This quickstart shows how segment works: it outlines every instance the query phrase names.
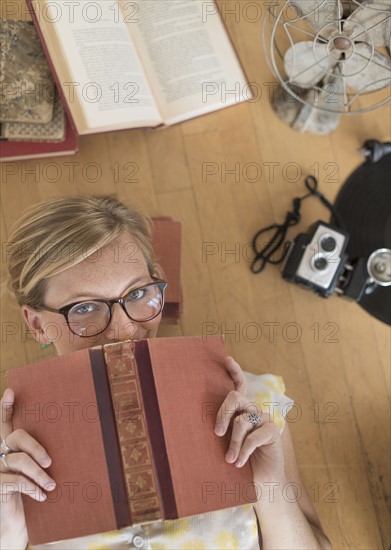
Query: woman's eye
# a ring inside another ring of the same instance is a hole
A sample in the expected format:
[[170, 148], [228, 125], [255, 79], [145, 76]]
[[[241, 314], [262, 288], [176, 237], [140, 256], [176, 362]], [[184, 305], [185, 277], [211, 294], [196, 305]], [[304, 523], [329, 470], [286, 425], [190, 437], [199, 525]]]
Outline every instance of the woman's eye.
[[98, 304], [92, 303], [84, 303], [75, 307], [72, 311], [72, 313], [83, 315], [84, 314], [88, 314], [96, 311], [100, 309], [99, 308]]
[[135, 300], [139, 300], [143, 298], [147, 293], [147, 289], [143, 288], [145, 289], [136, 289], [130, 292], [128, 296], [129, 299]]

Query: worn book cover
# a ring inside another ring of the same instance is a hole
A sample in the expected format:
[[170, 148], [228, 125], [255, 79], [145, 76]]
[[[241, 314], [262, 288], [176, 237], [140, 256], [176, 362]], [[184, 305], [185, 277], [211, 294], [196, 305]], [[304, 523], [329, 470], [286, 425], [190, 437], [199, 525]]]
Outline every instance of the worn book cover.
[[54, 89], [54, 81], [47, 60], [33, 24], [29, 21], [13, 20], [0, 20], [0, 122], [26, 122], [47, 123], [52, 119], [53, 113]]
[[52, 120], [46, 123], [9, 122], [5, 122], [0, 125], [1, 133], [1, 137], [11, 141], [55, 142], [65, 141], [65, 124], [66, 123], [64, 109], [60, 97], [57, 93], [56, 96], [53, 108], [53, 115]]
[[161, 338], [113, 343], [102, 347], [86, 349], [10, 371], [7, 384], [16, 392], [14, 428], [23, 428], [44, 445], [53, 461], [47, 471], [57, 483], [56, 490], [47, 493], [47, 500], [41, 503], [24, 496], [25, 515], [30, 545], [39, 544], [83, 536], [147, 522], [184, 517], [253, 502], [256, 498], [250, 463], [239, 469], [224, 460], [230, 439], [229, 432], [223, 437], [215, 436], [214, 427], [217, 413], [227, 394], [235, 387], [223, 363], [226, 352], [222, 338], [215, 336], [205, 340], [201, 337]]
[[45, 157], [54, 157], [75, 154], [78, 150], [78, 137], [75, 129], [66, 113], [65, 116], [65, 139], [61, 141], [53, 141], [49, 142], [37, 141], [22, 141], [0, 140], [0, 162], [4, 162], [21, 160], [34, 159]]

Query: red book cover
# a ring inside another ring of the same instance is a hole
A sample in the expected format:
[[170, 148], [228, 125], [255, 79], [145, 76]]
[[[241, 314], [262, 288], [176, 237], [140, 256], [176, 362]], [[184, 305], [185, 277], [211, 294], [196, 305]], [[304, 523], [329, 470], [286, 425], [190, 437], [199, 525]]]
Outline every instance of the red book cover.
[[215, 336], [205, 340], [201, 337], [182, 337], [120, 342], [76, 352], [12, 370], [8, 374], [8, 384], [15, 392], [14, 429], [23, 428], [45, 446], [53, 462], [47, 472], [57, 483], [56, 490], [47, 493], [47, 500], [41, 503], [23, 496], [30, 545], [40, 544], [118, 529], [122, 527], [153, 521], [183, 517], [254, 502], [256, 497], [250, 463], [239, 469], [224, 460], [230, 438], [229, 432], [223, 437], [215, 436], [214, 429], [217, 412], [234, 384], [223, 363], [226, 352], [222, 338]]

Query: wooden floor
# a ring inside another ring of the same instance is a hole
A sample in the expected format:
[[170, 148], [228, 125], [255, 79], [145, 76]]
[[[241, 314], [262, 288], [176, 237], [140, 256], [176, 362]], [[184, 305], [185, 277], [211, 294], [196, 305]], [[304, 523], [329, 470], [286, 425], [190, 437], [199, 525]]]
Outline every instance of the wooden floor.
[[[278, 266], [268, 267], [262, 275], [255, 276], [250, 272], [247, 246], [256, 230], [271, 223], [282, 221], [294, 197], [304, 194], [303, 179], [306, 174], [317, 172], [321, 190], [332, 200], [346, 178], [362, 161], [357, 150], [367, 138], [390, 140], [390, 110], [386, 108], [369, 114], [345, 118], [336, 132], [325, 138], [295, 133], [275, 116], [268, 102], [268, 83], [274, 80], [266, 66], [261, 47], [261, 22], [227, 15], [226, 23], [250, 81], [258, 83], [262, 95], [256, 102], [238, 105], [161, 131], [128, 131], [81, 138], [78, 156], [14, 163], [3, 167], [1, 197], [3, 241], [7, 242], [10, 227], [26, 206], [50, 197], [78, 194], [114, 193], [129, 204], [140, 206], [150, 215], [169, 215], [183, 222], [183, 286], [185, 309], [179, 326], [163, 326], [160, 335], [195, 335], [214, 330], [227, 332], [228, 348], [246, 370], [256, 373], [272, 372], [284, 376], [288, 394], [296, 401], [297, 418], [290, 422], [301, 472], [326, 530], [336, 549], [386, 549], [391, 542], [389, 507], [390, 465], [389, 412], [390, 384], [389, 328], [369, 315], [357, 305], [336, 297], [325, 300], [283, 281]], [[26, 335], [18, 310], [3, 293], [2, 308], [2, 372], [49, 355], [51, 350], [43, 351]], [[328, 220], [328, 213], [316, 199], [303, 203], [301, 224], [289, 231], [292, 237], [318, 219]], [[246, 2], [228, 1], [219, 3], [237, 10]], [[2, 268], [4, 272], [6, 252], [3, 247]], [[96, 182], [94, 166], [101, 175]], [[4, 374], [1, 379], [1, 389], [5, 388]], [[73, 163], [73, 176], [68, 163]]]

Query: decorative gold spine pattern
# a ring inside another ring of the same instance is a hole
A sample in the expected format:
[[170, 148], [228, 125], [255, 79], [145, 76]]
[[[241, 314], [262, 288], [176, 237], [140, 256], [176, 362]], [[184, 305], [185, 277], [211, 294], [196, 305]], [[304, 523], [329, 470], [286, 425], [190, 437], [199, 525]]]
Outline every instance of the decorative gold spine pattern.
[[126, 484], [126, 490], [132, 522], [134, 524], [162, 519], [162, 513], [147, 428], [141, 390], [137, 376], [133, 342], [120, 343], [103, 346], [111, 392], [115, 413], [117, 429]]

